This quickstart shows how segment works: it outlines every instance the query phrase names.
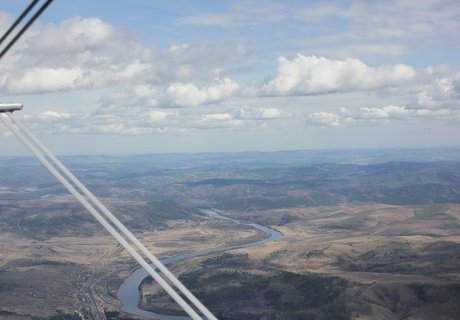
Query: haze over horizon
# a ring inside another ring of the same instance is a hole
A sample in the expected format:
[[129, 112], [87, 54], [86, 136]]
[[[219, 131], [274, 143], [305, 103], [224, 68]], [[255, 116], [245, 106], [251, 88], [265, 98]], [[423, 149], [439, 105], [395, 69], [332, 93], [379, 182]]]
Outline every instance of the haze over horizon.
[[[323, 3], [319, 1], [210, 1], [165, 3], [160, 1], [98, 2], [85, 0], [80, 2], [56, 1], [0, 63], [0, 93], [2, 102], [21, 101], [26, 108], [15, 115], [24, 122], [57, 154], [120, 154], [170, 152], [270, 151], [299, 149], [402, 148], [459, 147], [460, 119], [460, 60], [458, 56], [460, 27], [460, 4], [455, 1], [384, 1], [376, 3], [357, 1]], [[0, 5], [0, 29], [5, 31], [29, 1], [4, 0]], [[3, 127], [0, 132], [1, 156], [29, 154]]]

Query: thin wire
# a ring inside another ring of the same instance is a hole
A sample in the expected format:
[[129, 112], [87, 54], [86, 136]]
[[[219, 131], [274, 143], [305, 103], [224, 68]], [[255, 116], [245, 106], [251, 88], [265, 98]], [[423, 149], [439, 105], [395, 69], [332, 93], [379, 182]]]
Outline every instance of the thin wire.
[[10, 115], [10, 120], [21, 129], [26, 136], [39, 148], [41, 152], [45, 154], [77, 187], [91, 200], [120, 231], [139, 248], [156, 267], [196, 306], [209, 320], [216, 320], [218, 319], [189, 291], [161, 262], [113, 215], [98, 198], [87, 189], [46, 147], [18, 120], [11, 116]]
[[47, 0], [37, 11], [31, 18], [22, 28], [3, 50], [0, 54], [0, 59], [2, 58], [23, 34], [34, 22], [46, 9], [51, 3], [54, 0]]
[[38, 2], [40, 0], [33, 0], [29, 5], [23, 12], [16, 20], [6, 32], [2, 37], [0, 40], [0, 46], [3, 42], [16, 27], [30, 11]]
[[163, 288], [182, 308], [193, 320], [203, 320], [187, 303], [138, 253], [94, 208], [57, 170], [51, 165], [32, 142], [28, 140], [26, 136], [20, 131], [20, 128], [15, 126], [12, 122], [10, 112], [0, 113], [0, 117], [3, 122], [13, 133], [34, 155], [50, 172], [93, 216], [130, 254], [152, 277], [156, 281], [160, 284]]

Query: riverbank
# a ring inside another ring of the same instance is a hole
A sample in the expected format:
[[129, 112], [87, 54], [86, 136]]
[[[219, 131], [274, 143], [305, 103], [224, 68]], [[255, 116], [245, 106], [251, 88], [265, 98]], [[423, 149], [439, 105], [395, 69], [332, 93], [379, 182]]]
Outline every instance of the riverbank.
[[[130, 275], [123, 283], [117, 293], [117, 297], [122, 303], [122, 311], [133, 315], [146, 317], [147, 318], [161, 320], [180, 320], [189, 319], [188, 317], [178, 316], [173, 316], [144, 310], [140, 308], [139, 288], [142, 282], [148, 275], [143, 268], [139, 268]], [[210, 218], [230, 221], [238, 225], [251, 227], [261, 232], [266, 236], [262, 239], [247, 243], [231, 245], [190, 252], [174, 256], [161, 260], [163, 264], [168, 265], [177, 262], [208, 254], [228, 251], [233, 249], [255, 247], [281, 238], [283, 235], [276, 230], [253, 223], [245, 222], [222, 216], [213, 210], [203, 209], [202, 212], [206, 213]]]

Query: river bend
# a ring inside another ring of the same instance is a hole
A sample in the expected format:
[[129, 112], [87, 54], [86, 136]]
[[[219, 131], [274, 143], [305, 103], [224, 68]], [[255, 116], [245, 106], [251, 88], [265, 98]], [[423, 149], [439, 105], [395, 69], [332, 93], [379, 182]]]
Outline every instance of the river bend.
[[[152, 319], [163, 320], [189, 320], [190, 318], [186, 316], [176, 316], [161, 314], [141, 309], [138, 306], [140, 297], [139, 294], [139, 287], [143, 279], [147, 277], [148, 273], [143, 268], [139, 268], [132, 273], [122, 284], [117, 293], [117, 297], [122, 303], [122, 311], [133, 315], [140, 316]], [[202, 211], [212, 218], [229, 220], [235, 223], [252, 227], [265, 233], [266, 238], [256, 241], [244, 244], [232, 245], [206, 249], [193, 252], [185, 253], [160, 260], [164, 265], [168, 265], [180, 261], [199, 256], [207, 255], [207, 254], [227, 251], [240, 248], [246, 248], [259, 246], [276, 240], [283, 237], [282, 233], [274, 229], [270, 228], [251, 222], [243, 222], [235, 219], [222, 216], [210, 209], [203, 209]]]

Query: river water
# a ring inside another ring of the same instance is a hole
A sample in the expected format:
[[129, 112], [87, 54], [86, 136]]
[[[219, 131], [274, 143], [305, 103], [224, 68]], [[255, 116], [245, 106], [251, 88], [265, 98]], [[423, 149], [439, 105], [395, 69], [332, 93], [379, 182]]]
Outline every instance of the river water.
[[[160, 320], [189, 320], [190, 318], [186, 316], [176, 316], [160, 314], [144, 310], [139, 308], [138, 305], [140, 297], [138, 289], [143, 279], [147, 277], [148, 273], [143, 268], [139, 268], [132, 273], [122, 284], [117, 293], [117, 297], [122, 303], [122, 311], [138, 316], [142, 316], [148, 318]], [[203, 209], [202, 211], [212, 218], [229, 220], [235, 223], [252, 227], [265, 233], [266, 237], [264, 239], [244, 244], [218, 247], [186, 253], [174, 256], [161, 260], [164, 265], [168, 265], [180, 261], [199, 256], [231, 250], [239, 248], [246, 248], [259, 246], [283, 237], [282, 233], [270, 228], [262, 226], [258, 224], [250, 222], [244, 222], [234, 219], [222, 216], [213, 210]]]

